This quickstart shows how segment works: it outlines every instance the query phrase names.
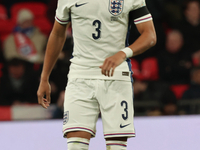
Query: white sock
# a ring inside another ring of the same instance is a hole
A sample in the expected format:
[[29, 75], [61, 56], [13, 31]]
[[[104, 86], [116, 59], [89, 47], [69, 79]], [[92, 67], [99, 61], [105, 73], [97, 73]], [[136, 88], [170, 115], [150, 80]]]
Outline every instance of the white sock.
[[112, 140], [114, 141], [106, 141], [106, 146], [107, 150], [127, 150], [126, 145], [127, 147], [127, 142], [123, 141], [118, 141]]
[[71, 137], [73, 138], [68, 138], [67, 140], [68, 150], [88, 150], [89, 146], [89, 140], [88, 139], [76, 137]]

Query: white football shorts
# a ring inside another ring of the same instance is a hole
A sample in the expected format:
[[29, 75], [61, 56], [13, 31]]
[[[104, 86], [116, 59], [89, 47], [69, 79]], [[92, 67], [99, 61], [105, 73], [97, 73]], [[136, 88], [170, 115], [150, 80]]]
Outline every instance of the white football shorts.
[[85, 131], [91, 133], [92, 137], [94, 137], [96, 132], [96, 123], [100, 112], [101, 114], [104, 132], [104, 138], [115, 137], [131, 137], [135, 136], [133, 121], [134, 110], [133, 107], [133, 92], [132, 83], [127, 81], [113, 80], [89, 79], [79, 79], [72, 78], [74, 79], [69, 79], [68, 84], [66, 88], [64, 105], [63, 128], [63, 133], [65, 138], [68, 132], [75, 131]]

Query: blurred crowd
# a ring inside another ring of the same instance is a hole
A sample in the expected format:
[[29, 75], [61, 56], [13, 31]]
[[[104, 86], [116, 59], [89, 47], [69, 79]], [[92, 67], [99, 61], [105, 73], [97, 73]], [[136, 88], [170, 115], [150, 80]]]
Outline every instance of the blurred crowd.
[[[144, 53], [131, 59], [134, 81], [133, 85], [134, 87], [135, 115], [169, 115], [196, 114], [200, 113], [200, 0], [146, 0], [147, 5], [153, 17], [158, 41], [156, 46]], [[55, 11], [57, 4], [57, 0], [33, 0], [35, 1], [16, 0], [8, 1], [4, 0], [0, 0], [0, 92], [0, 106], [8, 106], [29, 104], [33, 104], [37, 103], [37, 99], [36, 94], [39, 83], [44, 57], [47, 40], [54, 22]], [[56, 105], [56, 109], [51, 117], [55, 118], [62, 118], [64, 96], [64, 92], [67, 82], [67, 75], [73, 48], [72, 32], [71, 28], [66, 31], [67, 37], [64, 47], [53, 70], [50, 78], [52, 103]], [[135, 26], [136, 25], [132, 25], [129, 39], [129, 43], [133, 42], [138, 38], [139, 34]]]

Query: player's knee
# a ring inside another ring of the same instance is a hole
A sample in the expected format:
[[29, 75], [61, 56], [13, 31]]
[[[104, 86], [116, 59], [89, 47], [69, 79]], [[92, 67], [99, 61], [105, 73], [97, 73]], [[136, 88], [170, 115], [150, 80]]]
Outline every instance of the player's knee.
[[91, 134], [87, 132], [83, 131], [75, 131], [67, 133], [67, 137], [66, 135], [67, 138], [77, 137], [84, 138], [90, 140], [91, 136]]
[[89, 140], [84, 138], [76, 137], [72, 137], [67, 139], [68, 150], [88, 150], [89, 146]]

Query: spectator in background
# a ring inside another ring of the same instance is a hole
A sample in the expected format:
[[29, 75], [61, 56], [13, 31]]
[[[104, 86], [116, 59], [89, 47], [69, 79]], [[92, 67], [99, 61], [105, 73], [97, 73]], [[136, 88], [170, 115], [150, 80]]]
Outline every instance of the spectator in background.
[[31, 63], [39, 63], [39, 64], [43, 62], [44, 52], [44, 51], [46, 44], [47, 39], [33, 24], [34, 17], [32, 13], [28, 10], [27, 9], [23, 9], [19, 11], [17, 20], [17, 24], [12, 34], [5, 40], [4, 45], [4, 55], [6, 60], [8, 61], [14, 58], [19, 58]]
[[149, 116], [168, 115], [177, 115], [179, 112], [179, 108], [178, 108], [176, 96], [174, 94], [166, 83], [158, 81], [154, 82], [140, 81], [136, 80], [133, 85], [134, 87], [134, 96], [135, 102], [140, 101], [140, 102], [144, 101], [146, 106], [145, 108], [143, 107], [136, 107], [135, 105], [135, 114], [146, 114]]
[[138, 114], [146, 114], [147, 112], [147, 115], [160, 115], [162, 114], [160, 105], [161, 103], [161, 101], [160, 101], [165, 93], [167, 92], [165, 91], [169, 91], [169, 87], [165, 82], [155, 81], [152, 82], [148, 81], [143, 81], [135, 80], [133, 84], [134, 90], [134, 101], [137, 102], [145, 102], [145, 107], [137, 107], [137, 105], [136, 104], [134, 109], [135, 111], [136, 116]]
[[160, 100], [161, 104], [161, 109], [162, 115], [178, 115], [179, 113], [179, 108], [177, 104], [177, 100], [176, 97], [172, 91], [168, 89], [169, 90], [166, 90], [164, 94], [162, 96]]
[[177, 104], [177, 100], [176, 97], [172, 91], [168, 88], [164, 91], [163, 91], [162, 95], [159, 99], [160, 107], [152, 107], [151, 109], [147, 110], [147, 115], [150, 116], [169, 115], [177, 115], [181, 113], [181, 111], [179, 111], [179, 108]]
[[200, 99], [200, 66], [197, 67], [194, 67], [191, 71], [191, 81], [190, 88], [184, 92], [183, 96], [182, 97], [183, 100], [186, 100], [184, 101], [189, 103], [188, 104], [186, 103], [188, 105], [182, 105], [181, 107], [182, 111], [186, 114], [192, 114], [199, 113], [199, 110], [198, 105], [196, 105], [190, 101], [193, 100]]
[[16, 58], [14, 58], [7, 62], [7, 75], [5, 72], [0, 80], [0, 105], [8, 105], [26, 103], [36, 103], [37, 101], [36, 93], [38, 84], [38, 78], [33, 74], [35, 73], [28, 71], [27, 73], [25, 66], [24, 61], [20, 59]]
[[165, 81], [169, 83], [170, 84], [185, 84], [189, 83], [190, 75], [189, 76], [192, 65], [191, 55], [187, 55], [186, 51], [191, 50], [184, 47], [184, 41], [182, 35], [179, 31], [175, 30], [171, 30], [167, 35], [166, 44], [165, 50], [158, 54], [159, 70], [160, 77], [162, 81]]
[[[30, 2], [31, 1], [24, 0], [0, 0], [0, 4], [3, 4], [7, 9], [8, 15], [10, 18], [10, 11], [9, 11], [14, 4], [24, 2]], [[50, 0], [31, 0], [32, 3], [32, 1], [37, 2], [49, 3], [47, 2]]]
[[164, 9], [165, 15], [164, 22], [168, 24], [165, 24], [170, 28], [177, 28], [177, 27], [179, 23], [182, 19], [182, 12], [181, 8], [183, 7], [181, 7], [184, 0], [164, 0]]
[[167, 84], [163, 82], [157, 81], [151, 81], [153, 82], [147, 81], [143, 81], [135, 80], [133, 84], [134, 90], [134, 97], [135, 101], [146, 101], [144, 100], [149, 101], [149, 100], [154, 101], [158, 101], [167, 89], [169, 88]]
[[184, 93], [182, 97], [182, 99], [196, 99], [200, 98], [200, 66], [196, 67], [194, 67], [191, 71], [191, 82], [190, 86], [191, 85], [189, 89], [186, 91]]
[[190, 55], [198, 50], [200, 50], [200, 2], [197, 0], [186, 0], [184, 4], [183, 11], [184, 18], [183, 19], [180, 24], [180, 30], [183, 34], [185, 41], [186, 44], [191, 48], [189, 52]]
[[200, 66], [200, 50], [192, 54], [192, 59], [194, 67], [195, 66]]

